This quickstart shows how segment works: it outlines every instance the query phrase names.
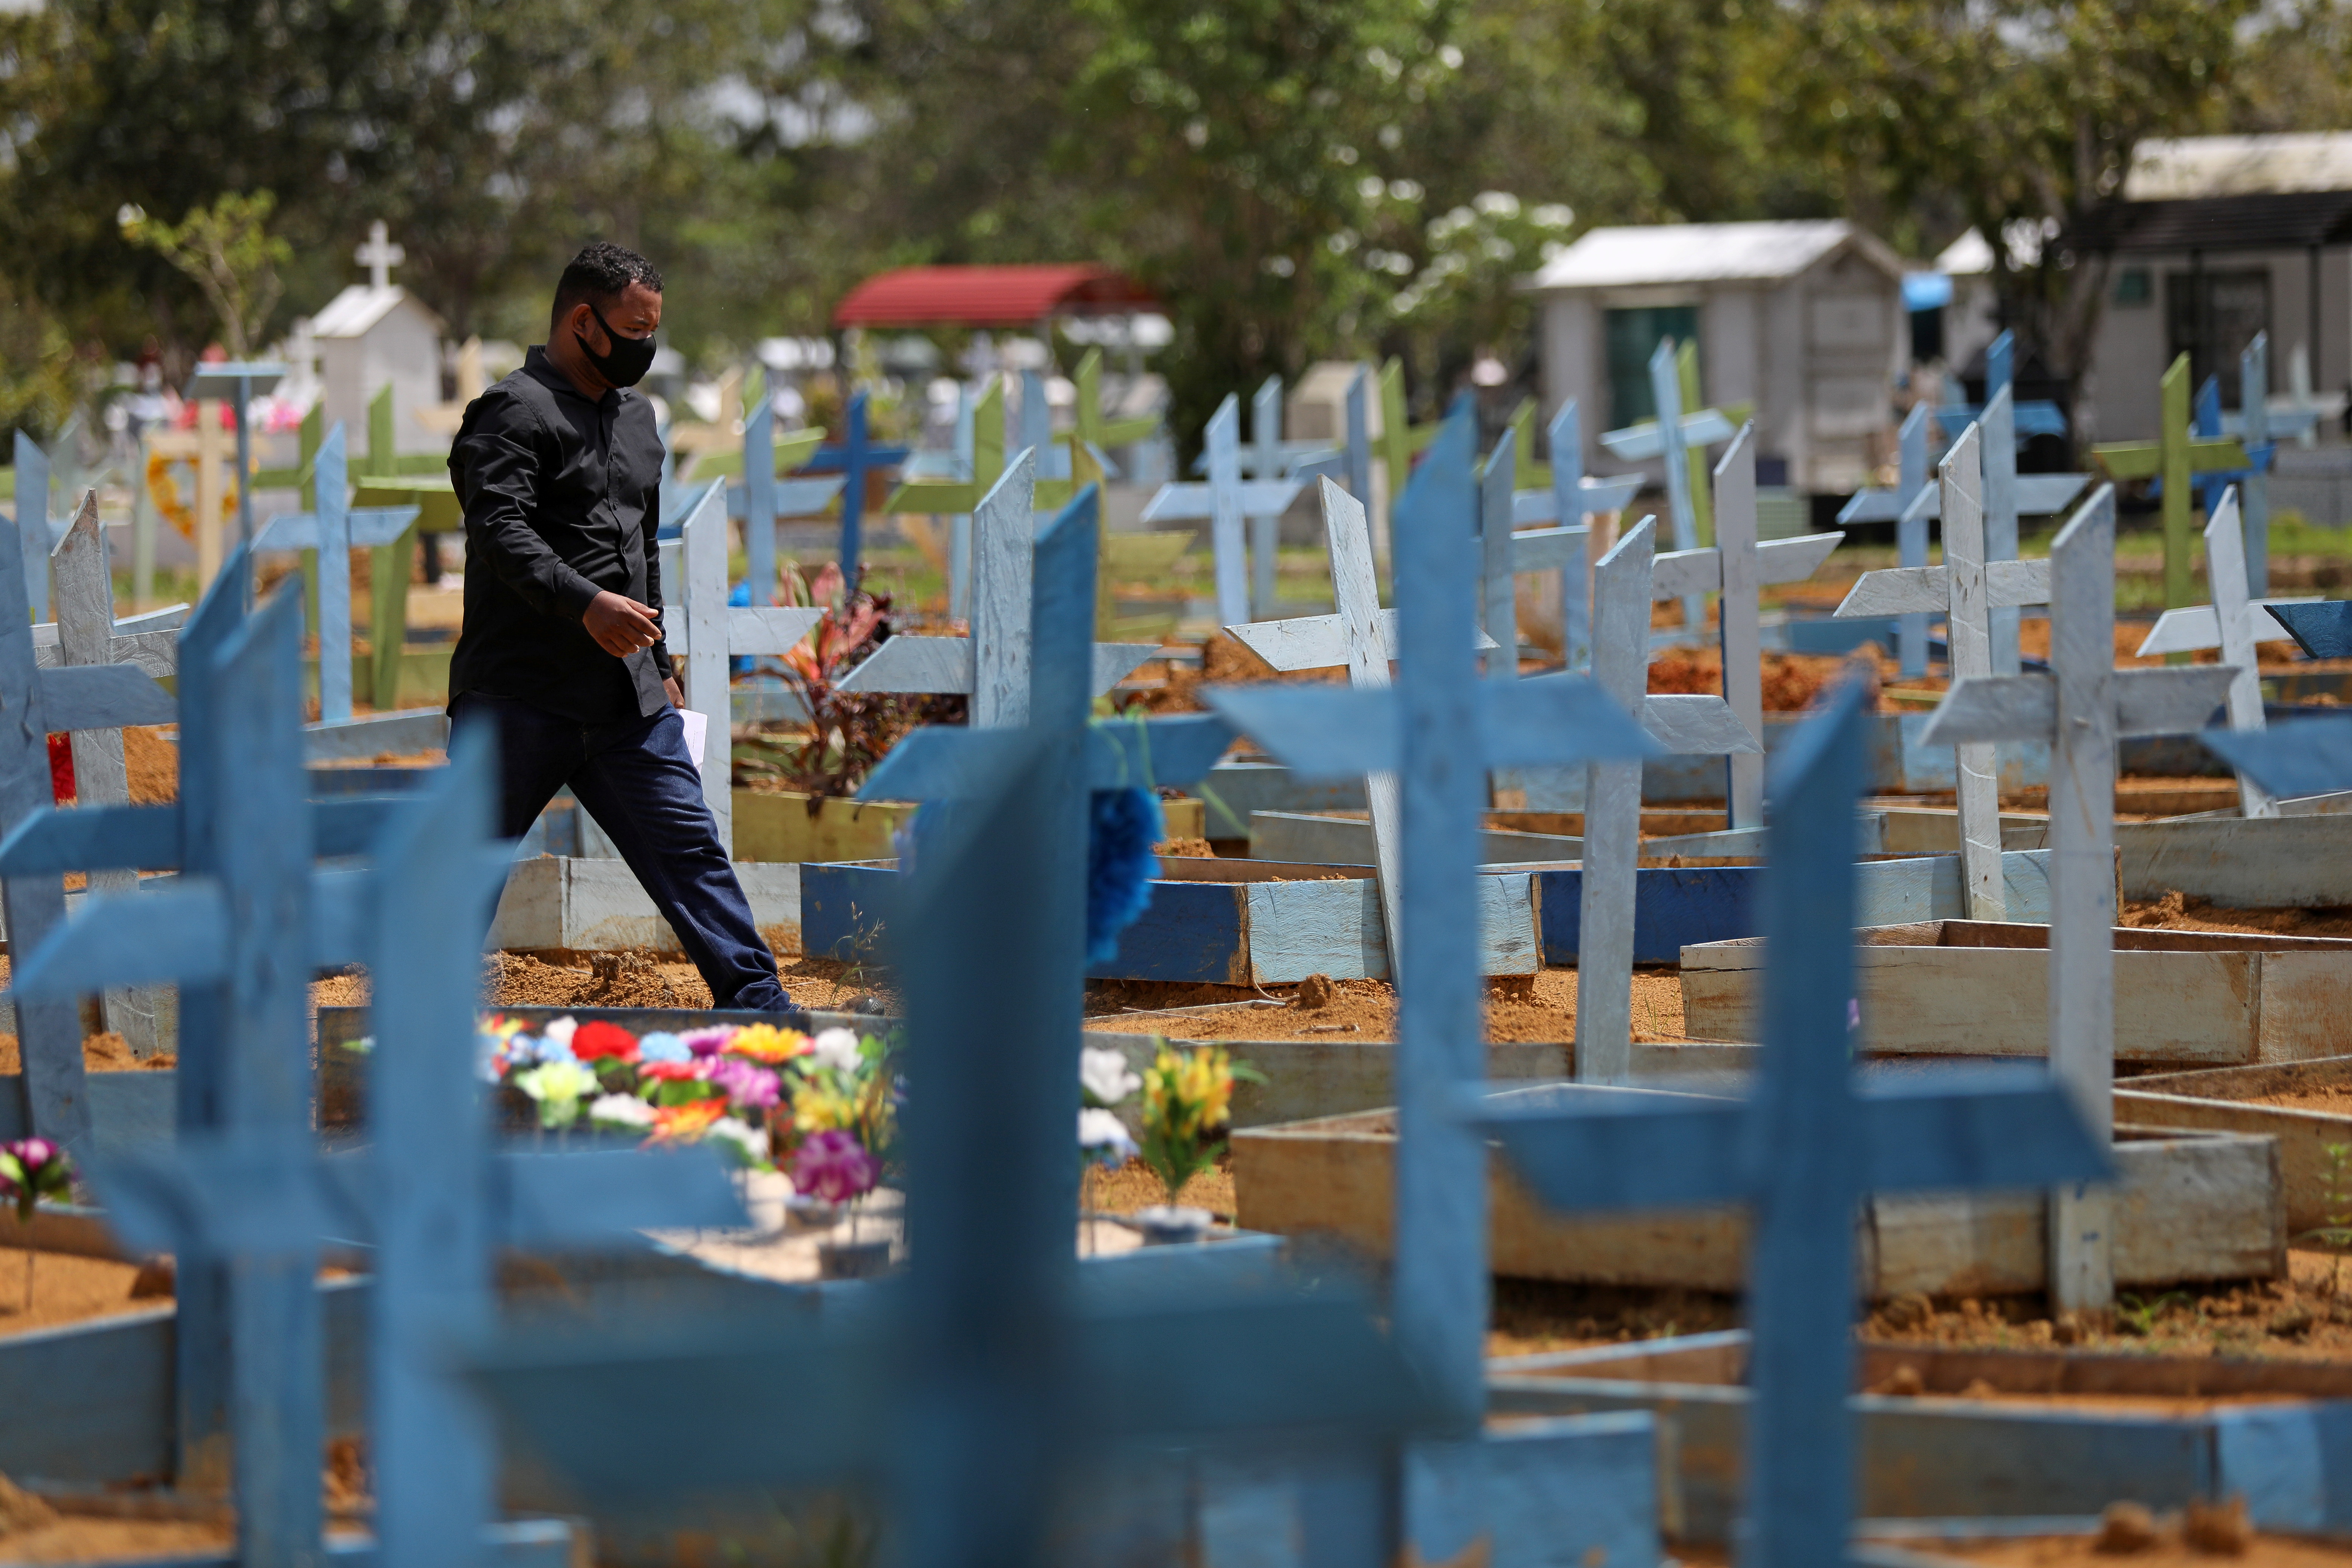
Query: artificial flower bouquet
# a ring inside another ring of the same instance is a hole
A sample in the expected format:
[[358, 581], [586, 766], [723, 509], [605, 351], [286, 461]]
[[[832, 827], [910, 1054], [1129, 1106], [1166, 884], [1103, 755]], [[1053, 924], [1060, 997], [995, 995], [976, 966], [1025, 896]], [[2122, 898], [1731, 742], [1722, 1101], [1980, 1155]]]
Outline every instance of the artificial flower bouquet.
[[20, 1226], [26, 1228], [24, 1310], [30, 1313], [34, 1303], [34, 1270], [38, 1250], [32, 1243], [30, 1229], [37, 1204], [44, 1199], [66, 1199], [71, 1196], [73, 1163], [61, 1147], [48, 1139], [30, 1137], [0, 1143], [0, 1199], [14, 1207]]
[[893, 1157], [900, 1089], [887, 1041], [839, 1027], [812, 1035], [763, 1024], [636, 1035], [611, 1022], [559, 1017], [534, 1035], [520, 1021], [494, 1015], [485, 1018], [479, 1035], [481, 1077], [545, 1131], [579, 1128], [640, 1139], [647, 1146], [710, 1142], [741, 1168], [790, 1170], [798, 1191], [841, 1203], [872, 1189]]

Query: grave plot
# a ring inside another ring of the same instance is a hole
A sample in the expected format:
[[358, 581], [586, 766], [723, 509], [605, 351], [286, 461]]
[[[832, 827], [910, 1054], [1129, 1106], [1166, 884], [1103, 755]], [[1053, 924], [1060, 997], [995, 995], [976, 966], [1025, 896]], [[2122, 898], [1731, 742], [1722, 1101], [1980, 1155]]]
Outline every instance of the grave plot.
[[2284, 1223], [2289, 1235], [2309, 1245], [2340, 1246], [2346, 1238], [2330, 1234], [2352, 1208], [2352, 1057], [2337, 1055], [2289, 1062], [2147, 1074], [2123, 1080], [2116, 1090], [2117, 1111], [2145, 1125], [2226, 1131], [2276, 1140], [2284, 1194]]
[[[2352, 1000], [2352, 940], [2116, 928], [2111, 938], [2116, 960], [2116, 1059], [2147, 1066], [2202, 1067], [2287, 1062], [2336, 1054], [2341, 1050], [2344, 1010]], [[1871, 1052], [1886, 1055], [2038, 1056], [2045, 1053], [2051, 1027], [2048, 926], [1953, 920], [1874, 928], [1857, 935], [1857, 994]], [[1752, 1039], [1756, 984], [1763, 962], [1762, 938], [1687, 947], [1681, 954], [1685, 1023], [1694, 1039]]]
[[[2086, 1543], [2109, 1505], [2126, 1499], [2162, 1512], [2242, 1496], [2256, 1528], [2301, 1535], [2337, 1535], [2352, 1521], [2352, 1497], [2323, 1479], [2304, 1487], [2280, 1484], [2279, 1458], [2326, 1444], [2352, 1413], [2341, 1397], [2352, 1391], [2343, 1367], [2039, 1351], [1962, 1352], [1866, 1344], [1859, 1351], [1845, 1405], [1858, 1440], [1857, 1533], [1932, 1553], [1938, 1540], [2078, 1532]], [[1499, 1360], [1490, 1364], [1490, 1394], [1496, 1410], [1526, 1415], [1644, 1410], [1675, 1423], [1679, 1441], [1661, 1482], [1670, 1536], [1704, 1545], [1729, 1542], [1752, 1458], [1751, 1340], [1738, 1331]]]

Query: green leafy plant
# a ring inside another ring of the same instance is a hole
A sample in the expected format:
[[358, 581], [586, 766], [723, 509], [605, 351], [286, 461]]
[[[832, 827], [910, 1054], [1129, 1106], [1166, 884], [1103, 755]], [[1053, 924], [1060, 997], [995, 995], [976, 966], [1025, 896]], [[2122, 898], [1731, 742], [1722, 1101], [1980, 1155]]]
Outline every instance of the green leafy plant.
[[2324, 1225], [2298, 1234], [2294, 1240], [2315, 1239], [2337, 1251], [2335, 1269], [2330, 1278], [2330, 1295], [2340, 1294], [2344, 1248], [2352, 1248], [2352, 1144], [2330, 1143], [2322, 1146], [2326, 1163], [2321, 1180]]
[[2168, 1309], [2176, 1304], [2185, 1304], [2189, 1299], [2185, 1292], [2170, 1291], [2148, 1299], [2127, 1293], [2119, 1296], [2116, 1311], [2119, 1326], [2126, 1332], [2137, 1337], [2152, 1337], [2158, 1321]]
[[227, 352], [233, 360], [245, 361], [283, 292], [277, 268], [294, 259], [291, 244], [268, 233], [267, 224], [276, 206], [276, 197], [267, 190], [248, 194], [226, 193], [209, 207], [194, 207], [178, 226], [152, 217], [136, 205], [127, 205], [117, 215], [122, 234], [130, 241], [155, 251], [197, 284], [218, 319]]

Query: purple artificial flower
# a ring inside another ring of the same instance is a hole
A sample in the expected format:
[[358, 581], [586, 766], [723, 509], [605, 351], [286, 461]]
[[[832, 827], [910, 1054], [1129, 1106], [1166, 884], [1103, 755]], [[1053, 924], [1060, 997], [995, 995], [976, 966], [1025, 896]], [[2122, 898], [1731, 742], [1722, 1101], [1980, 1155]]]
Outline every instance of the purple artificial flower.
[[709, 1027], [685, 1032], [676, 1037], [686, 1046], [692, 1056], [698, 1058], [717, 1056], [738, 1031], [736, 1026], [716, 1026]]
[[803, 1142], [793, 1157], [791, 1174], [797, 1193], [836, 1204], [849, 1201], [873, 1189], [880, 1175], [880, 1165], [849, 1131], [828, 1130], [813, 1133]]
[[781, 1080], [775, 1070], [740, 1058], [723, 1056], [711, 1063], [705, 1076], [708, 1081], [726, 1091], [731, 1106], [739, 1110], [773, 1108], [780, 1100]]

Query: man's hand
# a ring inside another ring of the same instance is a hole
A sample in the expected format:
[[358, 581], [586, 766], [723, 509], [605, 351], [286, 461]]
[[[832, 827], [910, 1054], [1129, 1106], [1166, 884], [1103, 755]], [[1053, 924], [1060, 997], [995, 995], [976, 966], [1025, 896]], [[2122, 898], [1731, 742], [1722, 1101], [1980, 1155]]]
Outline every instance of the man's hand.
[[584, 627], [602, 648], [619, 658], [652, 646], [660, 637], [656, 613], [648, 606], [610, 591], [602, 591], [588, 605], [582, 619]]
[[684, 710], [683, 691], [675, 677], [667, 677], [664, 680], [664, 691], [674, 709]]

